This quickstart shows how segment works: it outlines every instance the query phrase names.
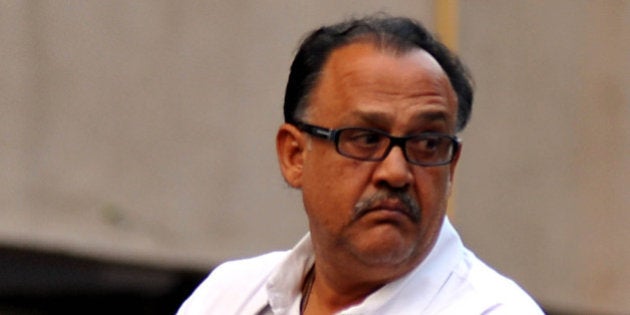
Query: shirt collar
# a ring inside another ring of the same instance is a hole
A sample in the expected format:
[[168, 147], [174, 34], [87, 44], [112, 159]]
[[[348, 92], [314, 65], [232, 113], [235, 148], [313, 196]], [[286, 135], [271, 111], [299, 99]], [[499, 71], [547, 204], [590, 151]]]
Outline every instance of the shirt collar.
[[[384, 286], [369, 296], [361, 303], [344, 310], [341, 314], [375, 313], [380, 310], [396, 308], [396, 304], [406, 305], [401, 301], [412, 300], [415, 305], [423, 309], [428, 306], [450, 275], [457, 264], [462, 259], [463, 245], [457, 233], [447, 218], [445, 218], [435, 245], [427, 257], [414, 269], [406, 275]], [[301, 285], [304, 278], [314, 263], [314, 256], [310, 233], [307, 233], [289, 253], [287, 257], [274, 269], [266, 285], [270, 306], [275, 314], [285, 314], [298, 305], [301, 297]]]
[[273, 271], [266, 285], [269, 300], [269, 304], [274, 314], [287, 314], [297, 301], [298, 305], [301, 298], [301, 285], [304, 278], [313, 265], [314, 261], [314, 254], [310, 236], [308, 232], [294, 247], [289, 254]]

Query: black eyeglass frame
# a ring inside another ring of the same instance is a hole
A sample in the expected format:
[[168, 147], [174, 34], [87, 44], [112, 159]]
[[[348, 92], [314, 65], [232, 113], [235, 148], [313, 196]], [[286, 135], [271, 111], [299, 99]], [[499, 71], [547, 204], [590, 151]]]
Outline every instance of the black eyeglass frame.
[[[333, 142], [336, 150], [341, 155], [350, 158], [363, 161], [382, 161], [386, 159], [393, 147], [398, 146], [402, 151], [407, 162], [415, 165], [429, 167], [447, 165], [453, 161], [461, 146], [460, 139], [455, 136], [443, 133], [433, 132], [427, 132], [401, 137], [393, 136], [379, 129], [359, 127], [347, 127], [336, 129], [331, 129], [301, 122], [292, 123], [300, 130], [313, 136]], [[345, 130], [363, 130], [372, 132], [387, 137], [390, 141], [389, 145], [384, 152], [382, 157], [378, 158], [361, 158], [342, 152], [339, 147], [340, 134]], [[412, 161], [407, 154], [405, 147], [408, 140], [426, 137], [442, 137], [447, 138], [451, 141], [452, 149], [450, 159], [436, 163], [423, 163], [416, 161]]]

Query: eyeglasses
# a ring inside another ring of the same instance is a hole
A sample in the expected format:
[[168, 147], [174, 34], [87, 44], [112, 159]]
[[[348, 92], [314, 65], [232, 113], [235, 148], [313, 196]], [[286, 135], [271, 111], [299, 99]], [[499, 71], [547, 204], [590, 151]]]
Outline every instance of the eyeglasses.
[[451, 163], [459, 149], [460, 143], [458, 138], [447, 134], [430, 132], [401, 137], [396, 137], [377, 129], [354, 127], [335, 129], [329, 129], [304, 123], [298, 122], [294, 125], [302, 131], [316, 137], [322, 138], [333, 142], [338, 153], [343, 156], [364, 161], [383, 161], [395, 145], [401, 148], [407, 161], [412, 164], [423, 166], [439, 166]]

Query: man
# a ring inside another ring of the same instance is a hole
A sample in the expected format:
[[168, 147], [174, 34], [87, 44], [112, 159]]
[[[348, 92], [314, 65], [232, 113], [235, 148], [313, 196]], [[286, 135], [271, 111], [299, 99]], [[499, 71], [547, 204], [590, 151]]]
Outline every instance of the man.
[[291, 251], [272, 253], [254, 258], [226, 263], [216, 268], [179, 310], [180, 315], [197, 314], [542, 314], [540, 308], [522, 289], [487, 266], [466, 249], [445, 215], [455, 169], [462, 149], [456, 134], [464, 128], [470, 115], [473, 96], [470, 77], [458, 59], [416, 22], [409, 19], [378, 16], [344, 22], [317, 30], [304, 40], [292, 64], [284, 104], [285, 123], [279, 129], [277, 136], [277, 153], [282, 173], [288, 185], [301, 189], [310, 231]]

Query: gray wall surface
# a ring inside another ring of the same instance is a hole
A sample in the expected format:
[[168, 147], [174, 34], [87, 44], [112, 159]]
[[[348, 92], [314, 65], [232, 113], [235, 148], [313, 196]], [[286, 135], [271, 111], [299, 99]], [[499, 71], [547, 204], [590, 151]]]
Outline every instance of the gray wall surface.
[[[346, 17], [379, 11], [409, 15], [434, 28], [434, 1], [0, 1], [0, 243], [141, 263], [209, 269], [221, 261], [291, 247], [307, 229], [298, 193], [284, 184], [277, 167], [274, 143], [276, 129], [282, 120], [283, 91], [291, 59], [300, 38], [311, 28]], [[466, 243], [482, 258], [519, 282], [540, 301], [552, 307], [594, 313], [630, 313], [630, 210], [630, 53], [630, 1], [491, 1], [461, 1], [459, 5], [459, 52], [475, 76], [477, 95], [471, 125], [462, 135], [465, 150], [458, 171], [452, 216]]]

